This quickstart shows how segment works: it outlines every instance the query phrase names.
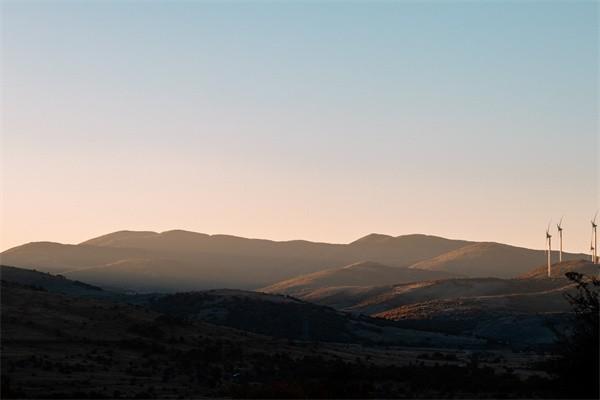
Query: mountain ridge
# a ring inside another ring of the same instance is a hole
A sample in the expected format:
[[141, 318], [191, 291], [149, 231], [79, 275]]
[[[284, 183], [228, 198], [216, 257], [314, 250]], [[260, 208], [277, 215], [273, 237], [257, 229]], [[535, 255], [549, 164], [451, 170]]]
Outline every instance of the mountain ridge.
[[[98, 285], [121, 285], [123, 290], [156, 291], [198, 290], [225, 287], [252, 290], [311, 273], [344, 266], [364, 260], [368, 260], [394, 268], [410, 268], [418, 270], [440, 271], [450, 275], [511, 277], [525, 273], [545, 259], [543, 251], [498, 244], [457, 240], [422, 234], [394, 236], [372, 233], [347, 244], [333, 244], [301, 240], [275, 241], [264, 239], [251, 239], [225, 234], [210, 235], [178, 229], [161, 232], [123, 230], [92, 238], [75, 245], [50, 242], [34, 242], [12, 248], [0, 253], [1, 263], [56, 273], [60, 273]], [[469, 252], [463, 249], [480, 249]], [[577, 257], [566, 253], [565, 257]], [[507, 270], [506, 264], [513, 266]]]

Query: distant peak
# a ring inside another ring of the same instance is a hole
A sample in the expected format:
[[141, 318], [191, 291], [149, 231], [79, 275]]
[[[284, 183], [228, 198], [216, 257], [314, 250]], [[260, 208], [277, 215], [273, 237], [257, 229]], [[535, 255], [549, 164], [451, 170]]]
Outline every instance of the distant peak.
[[136, 237], [140, 237], [153, 236], [159, 233], [152, 231], [138, 231], [124, 230], [120, 230], [108, 234], [93, 238], [89, 240], [79, 243], [81, 245], [105, 245], [113, 241], [127, 239]]
[[209, 235], [202, 233], [191, 231], [184, 230], [180, 229], [174, 229], [172, 230], [164, 231], [159, 234], [164, 235], [194, 235], [209, 236]]
[[437, 242], [461, 242], [468, 243], [464, 241], [448, 239], [443, 237], [417, 233], [401, 235], [395, 237], [393, 236], [375, 233], [371, 233], [349, 244], [381, 244], [398, 243], [402, 242], [406, 244], [410, 243]]
[[152, 235], [156, 235], [157, 233], [158, 232], [150, 231], [145, 231], [125, 230], [119, 230], [99, 237], [106, 237], [131, 236]]
[[400, 235], [395, 238], [441, 238], [441, 237], [433, 235], [424, 234], [420, 233], [413, 233], [411, 234]]
[[369, 244], [385, 242], [386, 241], [393, 238], [392, 236], [381, 234], [376, 233], [372, 233], [358, 239], [350, 244]]

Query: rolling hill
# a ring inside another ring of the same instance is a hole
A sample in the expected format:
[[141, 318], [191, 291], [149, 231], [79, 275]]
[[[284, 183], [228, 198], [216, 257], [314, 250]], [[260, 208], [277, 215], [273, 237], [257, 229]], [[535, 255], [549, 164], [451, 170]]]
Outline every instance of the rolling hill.
[[392, 285], [357, 288], [319, 288], [301, 293], [292, 292], [287, 294], [319, 304], [334, 306], [339, 303], [338, 308], [347, 311], [369, 315], [373, 315], [402, 306], [437, 300], [475, 297], [480, 296], [513, 295], [513, 294], [539, 292], [563, 287], [569, 283], [565, 278], [545, 279], [512, 279], [490, 278], [457, 278], [426, 281], [412, 282]]
[[[515, 354], [502, 349], [488, 349], [484, 352], [464, 351], [460, 343], [449, 349], [411, 348], [294, 341], [265, 336], [193, 320], [184, 320], [143, 307], [103, 300], [69, 296], [2, 280], [1, 285], [1, 340], [2, 398], [329, 398], [370, 398], [389, 397], [398, 398], [426, 389], [433, 396], [468, 393], [481, 397], [497, 397], [498, 393], [506, 393], [508, 381], [511, 395], [523, 398], [535, 388], [540, 397], [546, 397], [548, 380], [542, 377], [536, 386], [524, 382], [523, 377], [543, 373], [530, 366], [543, 358], [535, 354]], [[430, 335], [412, 330], [397, 330], [416, 333], [417, 337], [450, 337], [442, 334]], [[469, 365], [476, 356], [481, 367]], [[228, 296], [233, 293], [217, 293]], [[503, 368], [511, 368], [508, 374]], [[484, 381], [485, 385], [473, 382]]]
[[375, 344], [446, 347], [461, 346], [477, 348], [482, 345], [482, 340], [468, 337], [448, 336], [434, 332], [422, 332], [411, 329], [399, 328], [389, 321], [344, 313], [331, 308], [306, 302], [286, 296], [226, 289], [197, 292], [185, 292], [165, 295], [143, 296], [133, 301], [159, 312], [187, 320], [206, 322], [279, 338], [324, 342]]
[[[406, 304], [415, 304], [434, 300], [459, 299], [488, 296], [510, 296], [518, 294], [543, 293], [572, 285], [569, 281], [563, 278], [547, 279], [542, 280], [522, 279], [478, 278], [465, 278], [463, 279], [453, 279], [395, 285], [379, 295], [362, 301], [349, 308], [349, 311], [365, 313], [370, 315], [379, 313]], [[549, 304], [547, 310], [552, 312], [553, 306]]]
[[599, 267], [586, 260], [572, 260], [554, 264], [552, 277], [548, 278], [545, 266], [536, 268], [518, 278], [507, 279], [497, 278], [459, 278], [428, 280], [381, 286], [328, 286], [332, 281], [299, 279], [295, 285], [293, 280], [281, 282], [264, 289], [270, 292], [282, 292], [319, 304], [326, 305], [349, 312], [389, 319], [399, 322], [402, 327], [463, 335], [471, 335], [520, 346], [537, 345], [542, 343], [551, 344], [556, 338], [553, 329], [563, 330], [568, 324], [571, 308], [564, 295], [574, 291], [574, 284], [563, 275], [569, 271], [598, 276]]
[[308, 301], [331, 306], [350, 312], [364, 314], [396, 321], [406, 328], [421, 329], [461, 335], [471, 335], [520, 346], [538, 345], [544, 343], [549, 344], [556, 340], [554, 329], [561, 330], [568, 326], [571, 308], [565, 297], [565, 293], [573, 293], [575, 285], [563, 275], [569, 271], [598, 276], [599, 267], [586, 260], [572, 260], [554, 264], [552, 277], [548, 278], [545, 266], [536, 268], [520, 277], [511, 279], [491, 278], [459, 278], [414, 282], [376, 287], [320, 287], [309, 290], [288, 292]]
[[225, 289], [167, 294], [163, 293], [129, 294], [111, 292], [80, 282], [42, 272], [13, 267], [1, 266], [2, 283], [22, 286], [32, 290], [64, 295], [85, 300], [109, 300], [120, 307], [126, 305], [136, 306], [175, 318], [178, 321], [198, 321], [284, 339], [326, 342], [367, 344], [380, 343], [415, 346], [427, 344], [434, 347], [455, 346], [477, 347], [482, 344], [481, 340], [468, 337], [454, 337], [432, 332], [424, 333], [409, 329], [395, 327], [393, 322], [345, 313], [329, 307], [314, 304], [286, 296], [238, 290]]
[[436, 271], [420, 270], [415, 268], [391, 267], [374, 262], [357, 262], [346, 266], [324, 270], [290, 279], [261, 289], [266, 292], [286, 294], [301, 297], [317, 289], [326, 288], [365, 287], [386, 285], [391, 282], [398, 283], [449, 278], [457, 276], [443, 271]]
[[[560, 277], [564, 277], [565, 273], [573, 271], [586, 275], [600, 277], [600, 265], [594, 264], [588, 260], [576, 259], [553, 264], [551, 270], [551, 276], [556, 278]], [[526, 279], [530, 278], [543, 279], [547, 278], [547, 265], [542, 265], [520, 276], [520, 278]]]
[[[409, 280], [396, 284], [364, 286], [338, 285], [339, 281], [333, 281], [330, 276], [341, 270], [329, 270], [285, 281], [263, 288], [264, 292], [287, 294], [308, 301], [337, 308], [338, 309], [372, 315], [401, 306], [434, 300], [486, 296], [506, 295], [541, 292], [563, 287], [569, 283], [563, 274], [568, 271], [574, 271], [586, 274], [598, 273], [599, 267], [586, 260], [574, 260], [553, 264], [553, 278], [546, 278], [546, 266], [533, 269], [519, 277], [511, 279], [493, 278], [458, 278]], [[427, 270], [415, 270], [421, 273]], [[387, 282], [396, 282], [393, 278]]]
[[77, 296], [90, 297], [111, 297], [110, 292], [106, 292], [102, 288], [84, 283], [79, 281], [68, 279], [60, 275], [54, 275], [37, 271], [7, 266], [0, 266], [0, 278], [5, 281], [21, 284], [53, 292]]
[[[544, 259], [544, 251], [527, 249], [496, 243], [485, 242], [471, 244], [411, 265], [411, 268], [440, 271], [474, 277], [492, 277], [509, 278], [517, 276], [537, 265]], [[579, 259], [586, 255], [569, 254], [563, 253], [564, 260]]]

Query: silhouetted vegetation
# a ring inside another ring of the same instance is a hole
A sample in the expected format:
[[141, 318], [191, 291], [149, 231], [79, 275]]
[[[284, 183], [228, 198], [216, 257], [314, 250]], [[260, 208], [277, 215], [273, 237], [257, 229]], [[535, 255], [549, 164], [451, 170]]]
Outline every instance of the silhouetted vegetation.
[[149, 304], [151, 308], [164, 314], [173, 316], [181, 320], [197, 319], [242, 330], [281, 338], [312, 341], [355, 342], [360, 341], [351, 332], [347, 325], [350, 321], [349, 317], [331, 308], [317, 305], [297, 300], [291, 300], [283, 302], [274, 302], [234, 295], [228, 296], [222, 296], [214, 295], [209, 292], [189, 292], [163, 296], [153, 299]]
[[[155, 303], [153, 309], [101, 300], [82, 299], [38, 290], [34, 287], [2, 283], [2, 398], [117, 398], [214, 397], [257, 398], [504, 398], [597, 397], [598, 369], [598, 279], [575, 274], [569, 276], [579, 290], [568, 298], [574, 308], [572, 330], [561, 337], [557, 355], [550, 364], [543, 365], [551, 375], [544, 374], [537, 365], [529, 365], [522, 360], [533, 355], [518, 353], [518, 363], [510, 360], [514, 353], [490, 350], [434, 349], [413, 349], [401, 355], [398, 348], [350, 343], [327, 343], [317, 338], [337, 338], [349, 320], [334, 310], [294, 301], [283, 307], [279, 303], [257, 302], [251, 298], [231, 296], [221, 300], [228, 313], [213, 316], [238, 330], [194, 321], [193, 314], [205, 311], [204, 304], [214, 311], [215, 297], [203, 294], [183, 294], [165, 297], [168, 301]], [[379, 320], [374, 329], [385, 329], [397, 323]], [[288, 339], [253, 335], [251, 329]], [[159, 314], [159, 305], [166, 314]]]
[[599, 398], [600, 378], [600, 336], [599, 332], [600, 324], [600, 308], [599, 304], [600, 286], [600, 280], [594, 276], [588, 276], [575, 272], [566, 273], [567, 278], [576, 284], [577, 293], [573, 294], [566, 294], [567, 299], [573, 307], [573, 313], [572, 329], [566, 333], [557, 332], [559, 339], [555, 350], [558, 357], [546, 363], [547, 370], [554, 376], [555, 396], [571, 398]]
[[427, 366], [417, 363], [406, 366], [379, 366], [361, 361], [355, 362], [347, 362], [340, 360], [328, 360], [318, 356], [295, 360], [284, 354], [278, 354], [271, 356], [263, 356], [254, 371], [242, 375], [239, 383], [231, 385], [231, 393], [234, 397], [243, 398], [388, 398], [492, 397], [547, 397], [551, 394], [546, 388], [549, 381], [538, 377], [527, 378], [523, 380], [511, 372], [495, 372], [491, 367], [482, 367], [475, 363], [470, 363], [466, 366], [444, 365]]

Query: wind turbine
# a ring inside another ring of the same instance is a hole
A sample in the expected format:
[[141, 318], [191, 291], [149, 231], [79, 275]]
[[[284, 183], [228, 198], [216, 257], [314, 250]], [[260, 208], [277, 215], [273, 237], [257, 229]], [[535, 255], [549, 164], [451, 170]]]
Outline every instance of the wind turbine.
[[557, 225], [559, 235], [560, 247], [559, 258], [559, 262], [562, 262], [563, 244], [563, 233], [562, 235], [563, 230], [562, 225], [562, 221], [563, 217], [562, 216], [558, 224]]
[[546, 231], [546, 241], [548, 246], [547, 255], [547, 273], [548, 277], [551, 277], [551, 253], [552, 249], [551, 244], [551, 239], [552, 235], [549, 233], [550, 229], [550, 222]]
[[592, 231], [592, 260], [594, 264], [596, 264], [598, 260], [597, 253], [597, 227], [596, 220], [598, 213], [597, 211], [592, 220], [591, 219]]

